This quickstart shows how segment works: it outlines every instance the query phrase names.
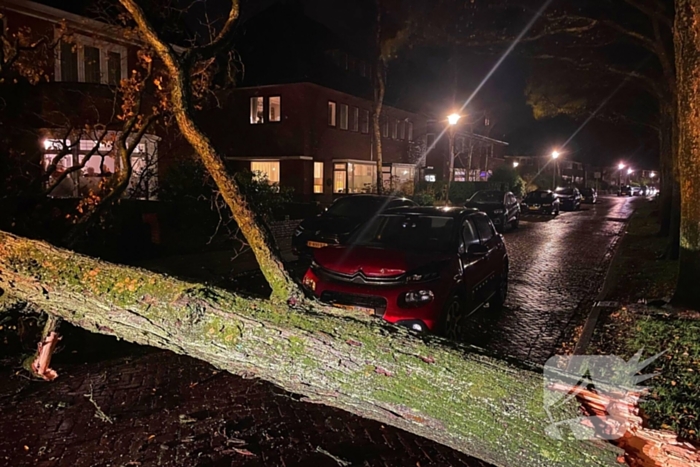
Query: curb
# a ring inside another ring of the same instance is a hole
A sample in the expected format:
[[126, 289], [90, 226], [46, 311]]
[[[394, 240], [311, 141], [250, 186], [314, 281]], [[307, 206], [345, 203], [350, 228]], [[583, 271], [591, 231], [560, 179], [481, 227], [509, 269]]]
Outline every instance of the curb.
[[612, 286], [611, 275], [612, 268], [615, 264], [620, 250], [619, 246], [625, 235], [627, 235], [627, 227], [632, 217], [636, 212], [636, 208], [626, 220], [623, 228], [624, 232], [617, 238], [612, 246], [613, 253], [607, 268], [604, 281], [597, 295], [593, 306], [587, 317], [579, 338], [572, 352], [572, 355], [582, 355], [590, 343], [599, 318], [601, 310], [607, 308], [616, 308], [619, 304], [616, 302], [604, 302], [605, 298], [609, 293]]

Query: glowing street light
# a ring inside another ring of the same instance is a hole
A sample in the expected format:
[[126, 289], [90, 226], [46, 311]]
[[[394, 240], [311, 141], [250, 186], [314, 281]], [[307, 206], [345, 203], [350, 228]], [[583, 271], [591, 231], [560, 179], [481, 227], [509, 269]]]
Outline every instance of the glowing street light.
[[629, 168], [627, 171], [627, 174], [630, 175], [633, 173], [633, 169]]
[[557, 151], [553, 151], [551, 155], [553, 159], [558, 159], [560, 155], [561, 154]]
[[461, 118], [460, 114], [454, 113], [447, 116], [447, 120], [449, 124], [448, 131], [449, 147], [448, 151], [449, 163], [449, 170], [448, 179], [445, 188], [445, 196], [446, 204], [449, 204], [450, 185], [454, 175], [454, 168], [455, 150], [454, 145], [455, 127]]
[[556, 150], [551, 153], [551, 158], [555, 161], [555, 165], [553, 166], [552, 177], [552, 189], [553, 191], [556, 187], [556, 177], [558, 170], [558, 158], [560, 157], [560, 153]]
[[621, 163], [618, 165], [618, 169], [621, 170], [623, 170], [625, 168], [625, 164]]
[[459, 121], [461, 118], [462, 117], [458, 114], [454, 113], [447, 117], [448, 121], [448, 123], [452, 126], [456, 125]]
[[519, 162], [515, 161], [513, 163], [513, 167], [516, 168], [519, 166]]
[[652, 171], [650, 174], [650, 178], [652, 178], [652, 179], [656, 177], [656, 173]]

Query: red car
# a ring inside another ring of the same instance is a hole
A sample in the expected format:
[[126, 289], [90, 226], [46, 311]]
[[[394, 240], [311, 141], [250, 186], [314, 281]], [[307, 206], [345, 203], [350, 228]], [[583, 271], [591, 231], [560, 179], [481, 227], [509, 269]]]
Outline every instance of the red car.
[[502, 236], [496, 232], [487, 215], [473, 208], [408, 207], [388, 210], [365, 224], [343, 246], [330, 246], [314, 252], [314, 261], [302, 280], [305, 288], [323, 301], [344, 308], [380, 317], [392, 323], [405, 326], [419, 332], [434, 332], [455, 338], [460, 320], [485, 305], [500, 307], [505, 300], [508, 288], [508, 256]]

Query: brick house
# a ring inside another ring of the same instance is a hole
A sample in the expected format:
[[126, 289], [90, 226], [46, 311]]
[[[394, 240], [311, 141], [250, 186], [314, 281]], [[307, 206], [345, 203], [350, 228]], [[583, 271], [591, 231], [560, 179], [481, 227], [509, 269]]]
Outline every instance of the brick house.
[[[372, 146], [371, 115], [372, 101], [309, 82], [237, 88], [222, 106], [223, 110], [209, 112], [205, 125], [208, 133], [234, 169], [247, 169], [264, 174], [270, 182], [293, 188], [297, 198], [327, 203], [337, 195], [376, 191], [376, 161]], [[383, 168], [385, 183], [406, 191], [411, 189], [417, 175], [416, 164], [425, 134], [426, 120], [420, 115], [385, 105], [382, 117]], [[226, 119], [227, 125], [219, 125], [220, 119]]]
[[[90, 158], [83, 169], [70, 175], [73, 187], [53, 195], [64, 197], [78, 196], [82, 192], [99, 184], [100, 179], [120, 169], [118, 160], [113, 156], [112, 141], [120, 133], [121, 123], [114, 118], [114, 99], [116, 87], [121, 79], [128, 77], [131, 70], [136, 68], [139, 43], [125, 35], [120, 28], [86, 17], [39, 3], [23, 0], [4, 0], [0, 6], [3, 19], [3, 32], [10, 38], [20, 30], [34, 39], [43, 38], [54, 46], [44, 49], [43, 56], [35, 57], [35, 63], [47, 78], [34, 85], [19, 85], [12, 91], [18, 95], [17, 108], [22, 114], [15, 121], [32, 129], [36, 136], [34, 151], [26, 151], [37, 156], [37, 166], [46, 167], [63, 147], [63, 142], [70, 128], [81, 130], [66, 139], [71, 151], [59, 162], [62, 169], [82, 163], [84, 155], [99, 145], [98, 153]], [[157, 184], [159, 147], [161, 140], [155, 129], [140, 140], [132, 156], [133, 175], [127, 195], [151, 199]], [[98, 131], [83, 131], [85, 125], [103, 124], [109, 131], [103, 142], [98, 145]], [[70, 40], [62, 40], [61, 32], [63, 23], [70, 34]]]

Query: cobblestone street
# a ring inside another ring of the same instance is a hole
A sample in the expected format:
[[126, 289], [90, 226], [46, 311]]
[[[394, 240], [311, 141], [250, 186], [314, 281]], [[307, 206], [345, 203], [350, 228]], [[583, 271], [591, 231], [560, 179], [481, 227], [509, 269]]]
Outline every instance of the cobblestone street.
[[[267, 383], [218, 372], [205, 363], [166, 352], [144, 350], [100, 336], [80, 336], [80, 331], [74, 331], [78, 338], [66, 333], [63, 351], [56, 355], [54, 366], [61, 376], [53, 383], [30, 382], [11, 367], [0, 369], [0, 465], [53, 467], [122, 466], [393, 466], [486, 466], [482, 462], [413, 435], [327, 407], [305, 403]], [[584, 319], [603, 281], [611, 253], [637, 200], [626, 198], [601, 198], [598, 205], [584, 206], [580, 212], [564, 212], [556, 218], [535, 216], [521, 222], [519, 230], [504, 234], [511, 257], [510, 294], [504, 311], [481, 310], [469, 320], [463, 337], [466, 342], [509, 355], [542, 363], [556, 350], [563, 335]], [[105, 348], [118, 349], [105, 358]]]
[[510, 260], [510, 289], [505, 309], [496, 312], [486, 309], [479, 311], [467, 322], [463, 333], [465, 342], [522, 359], [543, 363], [555, 352], [564, 334], [583, 320], [590, 309], [601, 286], [616, 243], [623, 231], [626, 219], [632, 214], [634, 205], [639, 199], [611, 197], [601, 197], [596, 205], [583, 205], [579, 212], [563, 212], [558, 216], [524, 216], [519, 229], [505, 234]]

